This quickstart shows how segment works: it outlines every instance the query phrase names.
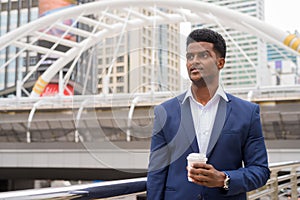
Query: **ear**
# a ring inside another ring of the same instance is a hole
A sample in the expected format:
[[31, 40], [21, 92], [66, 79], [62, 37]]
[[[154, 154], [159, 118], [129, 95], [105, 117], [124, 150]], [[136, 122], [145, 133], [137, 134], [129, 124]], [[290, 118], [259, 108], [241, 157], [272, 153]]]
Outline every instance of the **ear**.
[[225, 63], [225, 58], [218, 58], [217, 65], [218, 69], [220, 70], [224, 67]]

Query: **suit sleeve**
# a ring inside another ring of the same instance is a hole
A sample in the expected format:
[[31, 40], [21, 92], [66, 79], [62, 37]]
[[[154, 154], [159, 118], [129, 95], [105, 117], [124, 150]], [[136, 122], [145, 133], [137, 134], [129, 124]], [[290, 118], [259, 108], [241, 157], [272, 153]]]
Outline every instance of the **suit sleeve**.
[[158, 200], [164, 198], [164, 194], [165, 184], [168, 172], [169, 156], [167, 142], [164, 135], [163, 127], [165, 123], [166, 119], [166, 114], [165, 109], [161, 106], [157, 106], [154, 110], [154, 122], [151, 141], [150, 157], [149, 162], [147, 180], [147, 198], [153, 200]]
[[262, 128], [261, 126], [259, 106], [255, 104], [252, 114], [250, 126], [244, 147], [244, 154], [243, 152], [244, 160], [244, 167], [237, 170], [226, 171], [229, 175], [231, 179], [230, 182], [229, 189], [227, 193], [229, 195], [234, 195], [239, 193], [246, 192], [256, 189], [263, 186], [268, 180], [270, 175], [270, 171], [268, 167], [268, 159], [265, 145], [264, 138], [262, 134]]

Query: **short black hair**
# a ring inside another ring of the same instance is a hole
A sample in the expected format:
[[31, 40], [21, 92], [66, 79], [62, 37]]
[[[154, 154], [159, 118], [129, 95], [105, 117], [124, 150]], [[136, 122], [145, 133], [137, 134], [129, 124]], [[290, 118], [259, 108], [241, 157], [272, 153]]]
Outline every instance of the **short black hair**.
[[225, 58], [226, 54], [226, 43], [224, 39], [220, 33], [219, 35], [219, 33], [209, 29], [204, 28], [202, 29], [197, 29], [191, 32], [187, 38], [186, 45], [187, 48], [189, 44], [195, 42], [206, 42], [213, 43], [214, 46], [214, 50], [218, 53], [219, 53], [222, 58]]

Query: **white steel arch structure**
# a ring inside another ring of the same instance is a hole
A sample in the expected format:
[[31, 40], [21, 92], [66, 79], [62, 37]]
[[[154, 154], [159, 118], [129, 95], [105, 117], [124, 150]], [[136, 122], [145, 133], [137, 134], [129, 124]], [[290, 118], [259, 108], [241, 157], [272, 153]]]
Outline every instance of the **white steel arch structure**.
[[[40, 95], [46, 86], [54, 76], [58, 74], [63, 67], [72, 62], [64, 78], [64, 85], [67, 82], [73, 69], [81, 54], [105, 38], [118, 33], [122, 34], [124, 30], [129, 31], [140, 27], [157, 25], [162, 24], [173, 24], [182, 22], [201, 23], [215, 23], [221, 27], [225, 26], [229, 27], [252, 34], [268, 42], [284, 48], [291, 53], [298, 56], [300, 52], [300, 38], [293, 34], [290, 34], [280, 29], [257, 19], [238, 12], [211, 4], [193, 0], [180, 1], [160, 0], [110, 0], [96, 2], [75, 6], [41, 18], [23, 26], [5, 35], [0, 38], [0, 50], [7, 48], [17, 48], [20, 50], [14, 56], [0, 66], [0, 69], [7, 67], [16, 60], [21, 58], [23, 53], [27, 51], [37, 55], [43, 55], [41, 60], [34, 66], [32, 66], [28, 74], [18, 80], [17, 94], [20, 94], [29, 78], [40, 66], [44, 58], [51, 56], [57, 58], [43, 74], [39, 78], [34, 86], [30, 96], [35, 97]], [[47, 31], [54, 28], [58, 29], [63, 32], [60, 37], [47, 34]], [[50, 41], [54, 45], [50, 48], [39, 46], [38, 40]], [[80, 41], [73, 41], [64, 38], [69, 34], [80, 37]], [[69, 48], [66, 52], [58, 51], [55, 48], [59, 45], [63, 45]], [[91, 31], [88, 31], [79, 26], [75, 25], [79, 23], [83, 24], [89, 27]], [[118, 10], [126, 13], [124, 16], [120, 16], [113, 11]], [[74, 22], [69, 25], [62, 23], [67, 20]], [[112, 19], [108, 24], [104, 19], [110, 18]], [[150, 11], [146, 15], [142, 10]], [[109, 79], [104, 77], [104, 81]], [[96, 18], [90, 16], [98, 16]]]

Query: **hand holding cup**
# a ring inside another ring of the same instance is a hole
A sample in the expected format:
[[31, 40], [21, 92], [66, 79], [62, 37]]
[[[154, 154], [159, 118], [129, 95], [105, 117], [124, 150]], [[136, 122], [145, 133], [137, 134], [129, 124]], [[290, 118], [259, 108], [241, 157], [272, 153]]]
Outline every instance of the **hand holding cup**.
[[[188, 155], [187, 159], [188, 171], [189, 169], [190, 168], [191, 168], [193, 163], [206, 163], [207, 159], [205, 154], [201, 153], [192, 153]], [[188, 180], [191, 182], [192, 181], [188, 176]]]

